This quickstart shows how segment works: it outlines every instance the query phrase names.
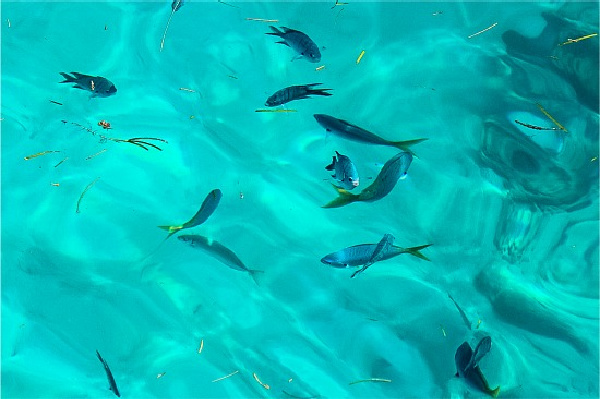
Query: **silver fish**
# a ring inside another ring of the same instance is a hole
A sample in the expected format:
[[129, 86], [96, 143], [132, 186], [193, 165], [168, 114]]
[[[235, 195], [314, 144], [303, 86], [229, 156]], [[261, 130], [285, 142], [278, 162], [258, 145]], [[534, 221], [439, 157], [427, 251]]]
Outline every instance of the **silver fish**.
[[341, 207], [352, 202], [361, 201], [372, 202], [380, 199], [388, 195], [395, 186], [398, 180], [407, 174], [407, 171], [412, 161], [413, 156], [407, 152], [400, 152], [385, 163], [382, 169], [371, 185], [364, 189], [357, 195], [351, 193], [344, 189], [333, 186], [339, 194], [337, 198], [323, 206], [323, 208], [332, 208]]
[[203, 249], [216, 259], [223, 263], [233, 270], [248, 272], [254, 279], [254, 275], [263, 271], [250, 269], [245, 265], [233, 251], [215, 240], [210, 241], [208, 238], [200, 235], [182, 235], [177, 237], [181, 241], [186, 243], [192, 247]]
[[92, 76], [81, 74], [77, 72], [71, 72], [71, 75], [61, 72], [59, 73], [66, 79], [59, 83], [75, 83], [73, 87], [76, 88], [89, 91], [93, 93], [93, 96], [106, 97], [116, 93], [117, 90], [114, 84], [107, 79], [99, 76]]
[[329, 96], [333, 94], [326, 92], [333, 89], [314, 89], [315, 86], [321, 85], [321, 83], [311, 83], [313, 84], [300, 85], [287, 87], [276, 92], [267, 99], [265, 103], [265, 106], [271, 107], [284, 104], [295, 100], [304, 99], [308, 99], [310, 95], [318, 95]]
[[295, 59], [304, 58], [313, 63], [318, 63], [321, 59], [321, 54], [319, 49], [315, 43], [311, 40], [309, 36], [302, 32], [284, 27], [282, 27], [283, 31], [278, 30], [276, 27], [270, 26], [273, 32], [269, 32], [265, 34], [280, 36], [279, 37], [283, 40], [276, 42], [289, 46], [299, 54], [292, 58], [292, 62]]
[[383, 259], [385, 255], [389, 252], [392, 246], [395, 239], [393, 235], [389, 234], [385, 234], [384, 236], [376, 246], [368, 262], [365, 263], [362, 268], [352, 274], [351, 277], [352, 278], [366, 270], [369, 267], [376, 262]]
[[331, 132], [343, 138], [350, 140], [364, 143], [385, 145], [395, 147], [401, 150], [410, 152], [409, 148], [413, 145], [428, 139], [424, 138], [404, 141], [392, 141], [386, 140], [364, 129], [349, 123], [347, 121], [323, 114], [313, 114], [316, 120], [326, 131]]
[[[372, 258], [377, 248], [378, 244], [362, 244], [343, 249], [329, 254], [321, 259], [322, 263], [338, 268], [344, 268], [361, 266], [369, 262]], [[419, 251], [432, 245], [433, 244], [429, 244], [416, 247], [404, 248], [392, 245], [384, 252], [382, 252], [379, 261], [390, 259], [404, 253], [407, 253], [418, 258], [429, 261], [429, 259]]]
[[465, 378], [469, 383], [485, 393], [493, 397], [497, 397], [500, 391], [500, 386], [498, 386], [494, 389], [491, 389], [481, 370], [477, 365], [471, 368], [467, 368], [473, 355], [472, 349], [468, 343], [469, 342], [463, 342], [457, 349], [455, 356], [455, 363], [457, 370], [455, 376], [458, 377]]
[[335, 155], [330, 165], [326, 166], [326, 170], [330, 171], [334, 171], [333, 177], [340, 182], [341, 187], [347, 190], [351, 190], [359, 186], [359, 178], [357, 170], [355, 166], [351, 161], [347, 155], [343, 155], [336, 151], [337, 160]]

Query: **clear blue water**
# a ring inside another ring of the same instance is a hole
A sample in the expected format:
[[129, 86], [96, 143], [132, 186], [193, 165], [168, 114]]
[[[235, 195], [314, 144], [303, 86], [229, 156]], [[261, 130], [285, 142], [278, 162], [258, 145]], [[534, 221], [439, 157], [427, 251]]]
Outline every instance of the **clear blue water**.
[[[95, 349], [109, 364], [123, 398], [244, 397], [483, 397], [484, 393], [455, 375], [455, 349], [466, 340], [473, 348], [485, 334], [494, 344], [479, 366], [492, 387], [501, 385], [500, 398], [599, 397], [598, 314], [598, 36], [562, 46], [557, 44], [598, 31], [598, 2], [461, 3], [353, 2], [331, 8], [335, 2], [187, 2], [173, 15], [162, 53], [159, 44], [171, 11], [170, 2], [1, 2], [2, 253], [2, 397], [114, 397]], [[328, 210], [321, 207], [336, 196], [326, 166], [336, 150], [354, 160], [366, 188], [397, 149], [349, 141], [326, 132], [312, 117], [317, 112], [345, 119], [389, 140], [430, 139], [413, 147], [416, 155], [407, 175], [386, 198]], [[430, 262], [406, 255], [377, 263], [352, 280], [352, 270], [332, 268], [319, 261], [324, 255], [352, 245], [378, 242], [388, 232], [400, 247], [434, 244], [423, 251]], [[295, 52], [266, 34], [270, 24], [303, 30], [322, 48], [322, 62], [290, 61]], [[334, 95], [287, 103], [288, 113], [257, 113], [269, 95], [284, 87], [321, 81]], [[249, 268], [265, 271], [254, 276], [232, 269], [209, 252], [188, 246], [176, 236], [197, 233], [228, 246]], [[106, 77], [118, 87], [115, 96], [90, 99], [90, 93], [61, 83], [60, 71]], [[197, 211], [208, 192], [219, 187], [224, 197], [209, 221], [171, 237], [157, 226], [184, 223]], [[152, 137], [168, 141], [146, 151], [130, 143], [100, 140], [99, 133], [112, 138]], [[536, 130], [516, 124], [514, 120], [542, 127], [557, 127], [535, 104], [539, 104], [567, 130]], [[376, 377], [390, 382], [348, 383]], [[97, 126], [101, 119], [111, 123], [110, 131]], [[278, 19], [274, 24], [245, 18]], [[469, 320], [463, 320], [449, 293]], [[81, 192], [96, 179], [79, 203]], [[23, 159], [46, 150], [55, 152]]]

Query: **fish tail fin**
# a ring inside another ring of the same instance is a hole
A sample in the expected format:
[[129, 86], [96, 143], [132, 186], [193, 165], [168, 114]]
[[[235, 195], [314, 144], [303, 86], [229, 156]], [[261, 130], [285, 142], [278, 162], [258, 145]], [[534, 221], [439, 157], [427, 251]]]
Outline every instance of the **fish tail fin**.
[[419, 246], [415, 247], [405, 248], [405, 251], [411, 255], [424, 260], [429, 261], [431, 260], [428, 258], [419, 251], [423, 249], [431, 246], [433, 244], [429, 244], [427, 245]]
[[160, 228], [169, 232], [169, 234], [165, 239], [165, 240], [183, 228], [183, 226], [157, 226]]
[[411, 154], [415, 155], [410, 149], [410, 147], [424, 141], [429, 139], [426, 138], [422, 138], [418, 139], [392, 142], [392, 145], [397, 148], [404, 151], [410, 152]]
[[65, 83], [76, 82], [77, 80], [75, 77], [63, 72], [59, 72], [59, 74], [65, 78], [65, 80], [60, 82], [61, 83]]
[[326, 91], [331, 90], [333, 89], [315, 89], [309, 88], [308, 93], [306, 94], [313, 95], [317, 95], [330, 96], [333, 94]]
[[265, 34], [271, 35], [275, 35], [280, 36], [285, 32], [280, 31], [280, 30], [273, 26], [269, 26], [270, 28], [273, 32], [268, 32]]
[[258, 285], [261, 285], [259, 284], [259, 280], [260, 279], [256, 278], [265, 272], [262, 270], [256, 270], [250, 269], [248, 271], [254, 282]]
[[326, 166], [325, 169], [329, 171], [333, 171], [334, 170], [336, 161], [336, 157], [334, 155], [333, 158], [332, 163]]
[[342, 188], [336, 186], [332, 184], [334, 188], [338, 193], [339, 196], [335, 199], [324, 205], [323, 208], [334, 208], [341, 207], [352, 202], [358, 201], [359, 195], [353, 194]]
[[500, 386], [497, 386], [497, 387], [489, 392], [490, 395], [494, 398], [495, 398], [499, 395], [500, 391]]

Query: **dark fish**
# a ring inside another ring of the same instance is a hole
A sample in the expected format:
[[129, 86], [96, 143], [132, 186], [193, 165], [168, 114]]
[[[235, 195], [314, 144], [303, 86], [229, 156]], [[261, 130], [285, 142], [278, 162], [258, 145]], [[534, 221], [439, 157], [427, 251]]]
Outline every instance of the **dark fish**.
[[117, 90], [114, 84], [104, 77], [84, 75], [77, 72], [70, 72], [71, 75], [61, 72], [59, 73], [66, 79], [59, 83], [75, 83], [73, 87], [78, 89], [87, 90], [93, 93], [93, 96], [106, 97], [116, 93]]
[[344, 120], [323, 114], [314, 114], [316, 121], [329, 132], [331, 132], [343, 138], [354, 141], [365, 143], [385, 145], [395, 147], [401, 150], [410, 152], [409, 147], [428, 139], [424, 138], [404, 141], [388, 141], [366, 130], [351, 124]]
[[494, 389], [491, 389], [488, 382], [483, 375], [478, 365], [468, 368], [467, 367], [470, 363], [473, 356], [472, 349], [468, 343], [469, 342], [465, 342], [457, 348], [455, 356], [455, 362], [457, 370], [456, 377], [464, 378], [472, 385], [483, 392], [493, 397], [497, 397], [500, 391], [500, 386], [498, 386]]
[[167, 238], [174, 234], [180, 230], [186, 228], [197, 226], [205, 222], [208, 218], [216, 209], [222, 197], [222, 193], [219, 189], [215, 189], [210, 192], [207, 196], [203, 202], [199, 211], [193, 216], [191, 220], [181, 225], [165, 226], [157, 226], [169, 232]]
[[263, 271], [249, 269], [238, 257], [233, 251], [221, 244], [215, 240], [210, 241], [208, 238], [200, 235], [182, 235], [177, 238], [194, 248], [199, 248], [205, 250], [218, 260], [234, 270], [247, 272], [254, 278], [255, 273], [260, 273]]
[[117, 397], [121, 397], [115, 380], [106, 361], [102, 358], [98, 351], [96, 349], [96, 353], [99, 360], [100, 360], [104, 367], [109, 383], [109, 388]]
[[369, 260], [364, 264], [362, 268], [352, 274], [351, 277], [352, 278], [364, 271], [374, 263], [382, 259], [390, 250], [393, 245], [395, 238], [392, 234], [385, 234], [384, 236], [376, 246]]
[[282, 27], [283, 31], [278, 30], [276, 27], [270, 26], [273, 31], [266, 34], [279, 36], [282, 40], [277, 42], [288, 46], [295, 50], [299, 55], [292, 58], [292, 60], [300, 58], [304, 58], [313, 63], [318, 63], [321, 59], [321, 54], [319, 49], [315, 43], [311, 40], [309, 36], [302, 32], [284, 27]]
[[331, 89], [314, 89], [315, 86], [321, 85], [321, 83], [313, 83], [311, 84], [292, 86], [279, 90], [269, 97], [265, 102], [265, 106], [271, 107], [284, 104], [295, 100], [304, 99], [308, 99], [310, 95], [318, 95], [329, 96], [333, 94], [326, 92]]
[[412, 155], [407, 152], [400, 152], [386, 162], [372, 184], [368, 187], [364, 189], [357, 195], [351, 193], [344, 189], [334, 186], [340, 196], [322, 207], [327, 208], [332, 208], [341, 207], [352, 202], [359, 201], [372, 202], [380, 199], [388, 195], [395, 186], [398, 180], [406, 175], [409, 167], [412, 161]]
[[351, 190], [359, 185], [359, 178], [357, 170], [355, 166], [351, 161], [348, 156], [340, 154], [336, 150], [337, 160], [335, 155], [331, 165], [326, 166], [326, 170], [336, 172], [331, 176], [340, 182], [341, 187], [347, 190]]
[[473, 353], [469, 363], [464, 369], [469, 369], [478, 366], [479, 361], [491, 350], [491, 346], [492, 344], [490, 336], [484, 336], [480, 341], [476, 347]]
[[[366, 264], [371, 260], [378, 244], [362, 244], [343, 249], [329, 254], [321, 259], [322, 263], [338, 268], [343, 268], [354, 267]], [[421, 246], [406, 248], [391, 245], [388, 250], [382, 253], [379, 261], [390, 259], [404, 253], [407, 253], [418, 258], [429, 261], [430, 260], [419, 251], [432, 245], [431, 244]]]

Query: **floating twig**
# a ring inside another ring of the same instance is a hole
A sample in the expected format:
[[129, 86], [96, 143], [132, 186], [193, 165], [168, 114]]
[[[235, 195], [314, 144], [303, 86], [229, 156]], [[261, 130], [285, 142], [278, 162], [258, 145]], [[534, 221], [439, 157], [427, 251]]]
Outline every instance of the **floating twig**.
[[167, 372], [161, 372], [163, 373], [158, 373], [156, 378], [158, 379], [163, 377], [166, 373]]
[[170, 22], [174, 14], [183, 4], [183, 0], [173, 0], [172, 5], [172, 11], [169, 18], [167, 23], [165, 29], [160, 45], [160, 51], [162, 52]]
[[64, 162], [70, 158], [68, 156], [66, 157], [53, 167], [55, 167], [55, 168], [62, 164]]
[[497, 25], [497, 22], [496, 22], [491, 25], [491, 26], [476, 33], [468, 36], [469, 39], [471, 39], [471, 38], [487, 31], [493, 28]]
[[365, 50], [362, 50], [356, 61], [357, 66], [360, 62], [365, 53]]
[[565, 128], [550, 115], [540, 104], [536, 104], [542, 113], [548, 117], [554, 124], [562, 130], [566, 132], [567, 132], [566, 128]]
[[149, 146], [156, 149], [160, 151], [162, 151], [163, 150], [156, 145], [147, 141], [148, 140], [153, 140], [168, 143], [166, 140], [158, 138], [131, 138], [126, 140], [124, 139], [108, 138], [108, 140], [119, 142], [128, 143], [136, 145], [144, 149], [144, 150], [148, 150], [149, 149], [145, 146]]
[[108, 150], [106, 149], [104, 149], [94, 154], [87, 157], [86, 156], [86, 160], [90, 160], [100, 154]]
[[62, 107], [63, 104], [59, 102], [53, 100], [49, 100], [49, 102], [59, 105], [61, 105]]
[[282, 113], [297, 112], [297, 110], [279, 109], [272, 110], [270, 109], [258, 109], [254, 111], [257, 112], [261, 112], [278, 113]]
[[316, 71], [319, 71], [325, 68], [325, 65], [321, 65], [321, 66], [315, 68]]
[[444, 337], [448, 336], [446, 334], [446, 332], [443, 325], [440, 324], [440, 328], [443, 335]]
[[86, 192], [96, 183], [99, 178], [98, 176], [97, 178], [93, 180], [90, 184], [88, 184], [81, 194], [79, 200], [77, 201], [76, 212], [76, 213], [80, 213], [80, 208], [79, 210], [80, 204]]
[[260, 380], [256, 374], [257, 373], [253, 373], [253, 376], [256, 381], [260, 384], [267, 390], [271, 389], [269, 385], [262, 382]]
[[178, 90], [185, 91], [195, 93], [195, 91], [191, 89], [185, 88], [181, 88]]
[[276, 19], [270, 19], [252, 18], [246, 18], [246, 20], [250, 21], [267, 22], [272, 23], [276, 23], [280, 21]]
[[54, 151], [48, 150], [50, 151], [45, 151], [34, 154], [27, 156], [23, 157], [25, 158], [23, 159], [27, 161], [37, 157], [45, 155], [51, 153], [57, 153], [61, 151]]
[[50, 182], [51, 186], [58, 187], [61, 185], [58, 183], [51, 183]]
[[336, 1], [333, 7], [330, 8], [332, 9], [339, 5], [345, 5], [349, 4], [345, 2], [341, 2], [337, 0]]
[[598, 160], [598, 156], [595, 156], [590, 159], [590, 163], [594, 162]]
[[11, 24], [10, 19], [7, 19], [8, 27], [9, 28], [11, 28]]
[[240, 371], [238, 370], [235, 371], [223, 377], [216, 379], [210, 382], [217, 382], [228, 378], [238, 373]]
[[557, 45], [559, 46], [562, 46], [568, 44], [575, 43], [584, 40], [594, 37], [598, 35], [597, 33], [593, 33], [591, 34], [585, 35], [575, 39], [568, 39], [564, 42]]
[[203, 338], [200, 343], [200, 346], [198, 350], [198, 354], [202, 354], [201, 353], [203, 349], [203, 344], [204, 346]]
[[349, 385], [351, 385], [364, 382], [377, 382], [390, 383], [393, 381], [388, 379], [375, 378], [371, 378], [369, 379], [365, 379], [352, 382], [349, 383]]
[[223, 1], [219, 0], [218, 1], [219, 3], [235, 8], [241, 8], [238, 6], [234, 6], [236, 5], [229, 4]]
[[548, 127], [550, 128], [541, 127], [524, 123], [519, 121], [515, 119], [515, 123], [526, 127], [531, 129], [540, 130], [562, 130], [557, 127]]

